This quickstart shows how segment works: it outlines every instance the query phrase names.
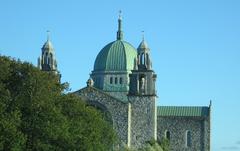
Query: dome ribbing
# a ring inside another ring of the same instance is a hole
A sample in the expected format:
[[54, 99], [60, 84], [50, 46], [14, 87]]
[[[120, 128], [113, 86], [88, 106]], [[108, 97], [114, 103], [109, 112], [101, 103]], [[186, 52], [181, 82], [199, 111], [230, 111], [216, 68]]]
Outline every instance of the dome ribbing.
[[95, 61], [94, 67], [94, 71], [128, 71], [133, 69], [134, 63], [134, 59], [137, 55], [137, 51], [136, 50], [132, 45], [127, 42], [121, 40], [117, 40], [115, 41], [110, 43], [105, 46], [100, 52], [97, 57]]

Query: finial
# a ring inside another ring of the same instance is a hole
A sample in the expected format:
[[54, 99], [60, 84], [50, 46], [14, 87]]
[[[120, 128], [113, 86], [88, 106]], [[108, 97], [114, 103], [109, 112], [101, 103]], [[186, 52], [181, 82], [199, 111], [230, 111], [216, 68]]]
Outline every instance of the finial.
[[210, 107], [212, 106], [212, 100], [210, 100], [209, 108]]
[[51, 31], [47, 30], [47, 41], [51, 40], [50, 39], [50, 32]]
[[144, 31], [140, 31], [142, 32], [142, 39], [144, 42]]
[[93, 82], [92, 78], [89, 78], [86, 83], [87, 83], [87, 84], [88, 87], [92, 87], [94, 84], [94, 80]]
[[122, 40], [123, 38], [122, 25], [122, 12], [120, 9], [119, 13], [118, 24], [117, 39], [118, 40]]
[[122, 17], [122, 12], [123, 11], [119, 10], [119, 18], [121, 21]]

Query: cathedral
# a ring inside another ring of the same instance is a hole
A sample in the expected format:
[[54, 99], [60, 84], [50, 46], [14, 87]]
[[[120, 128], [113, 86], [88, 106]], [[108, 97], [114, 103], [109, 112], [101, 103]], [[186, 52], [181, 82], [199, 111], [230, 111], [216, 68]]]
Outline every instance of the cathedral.
[[[157, 102], [157, 93], [155, 85], [157, 76], [152, 67], [152, 62], [148, 45], [144, 38], [142, 40], [137, 48], [125, 41], [122, 29], [122, 17], [119, 15], [118, 22], [118, 27], [116, 39], [105, 46], [101, 49], [96, 58], [93, 69], [87, 82], [87, 86], [73, 93], [84, 99], [89, 105], [93, 106], [101, 111], [112, 126], [118, 136], [119, 142], [116, 147], [129, 146], [127, 147], [139, 148], [143, 146], [147, 141], [168, 139], [171, 151], [210, 151], [210, 145], [211, 101], [209, 106], [157, 106], [157, 104], [162, 104]], [[42, 48], [42, 53], [38, 60], [38, 67], [42, 70], [48, 72], [53, 72], [59, 75], [57, 68], [57, 63], [53, 46], [48, 37]]]

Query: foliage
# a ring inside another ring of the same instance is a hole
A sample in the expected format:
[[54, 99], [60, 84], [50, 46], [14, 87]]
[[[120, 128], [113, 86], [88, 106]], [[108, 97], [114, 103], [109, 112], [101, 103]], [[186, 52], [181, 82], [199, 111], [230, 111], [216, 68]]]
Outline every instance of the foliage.
[[169, 151], [170, 150], [169, 145], [170, 147], [170, 143], [168, 139], [166, 138], [163, 139], [157, 143], [161, 144], [159, 145], [162, 146], [163, 151]]
[[88, 151], [99, 150], [101, 151], [110, 150], [115, 140], [115, 136], [111, 126], [104, 120], [104, 116], [98, 111], [91, 107], [86, 105], [80, 98], [72, 94], [66, 94], [62, 93], [66, 90], [66, 85], [59, 84], [58, 77], [54, 74], [41, 71], [29, 63], [14, 60], [7, 57], [0, 56], [0, 150], [60, 150], [73, 150]]
[[126, 147], [122, 150], [119, 151], [169, 151], [169, 141], [166, 139], [164, 139], [160, 142], [154, 140], [154, 139], [149, 141], [143, 146], [144, 147], [138, 149], [127, 147]]

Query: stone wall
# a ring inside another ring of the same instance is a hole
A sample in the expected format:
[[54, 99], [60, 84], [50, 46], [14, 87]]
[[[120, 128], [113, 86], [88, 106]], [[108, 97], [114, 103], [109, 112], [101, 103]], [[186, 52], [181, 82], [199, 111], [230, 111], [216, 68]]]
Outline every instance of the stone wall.
[[211, 150], [210, 146], [211, 142], [210, 143], [211, 139], [211, 134], [210, 136], [211, 132], [210, 134], [211, 130], [211, 124], [210, 126], [211, 122], [211, 111], [210, 111], [209, 115], [210, 113], [209, 117], [206, 118], [206, 120], [204, 120], [203, 126], [204, 130], [203, 128], [204, 134], [203, 140], [204, 144], [204, 150], [209, 151]]
[[129, 100], [131, 103], [131, 146], [138, 148], [138, 147], [142, 147], [146, 142], [156, 138], [156, 132], [157, 128], [156, 123], [157, 123], [156, 112], [156, 100], [155, 96], [129, 96]]
[[[158, 116], [157, 120], [158, 124], [157, 129], [157, 134], [158, 140], [163, 140], [161, 139], [166, 138], [166, 131], [170, 131], [170, 150], [173, 151], [209, 151], [210, 136], [209, 117], [162, 117]], [[186, 145], [186, 132], [189, 131], [191, 135], [190, 147]]]
[[92, 102], [97, 102], [101, 104], [106, 107], [107, 110], [111, 115], [113, 123], [113, 127], [117, 134], [119, 138], [120, 143], [118, 144], [121, 146], [128, 144], [129, 140], [128, 139], [129, 128], [128, 121], [128, 103], [121, 102], [121, 100], [117, 100], [109, 95], [95, 88], [91, 87], [86, 87], [76, 92], [75, 94], [81, 96], [85, 98], [92, 104]]
[[[125, 145], [138, 148], [145, 144], [147, 140], [148, 141], [154, 139], [162, 140], [165, 136], [166, 131], [170, 131], [170, 147], [171, 151], [210, 151], [210, 116], [206, 117], [188, 117], [160, 116], [157, 117], [156, 106], [156, 96], [128, 96], [128, 102], [115, 98], [107, 93], [93, 87], [89, 86], [80, 90], [74, 93], [80, 96], [86, 98], [88, 103], [97, 105], [100, 104], [102, 109], [106, 110], [110, 115], [113, 126], [119, 138], [119, 146], [121, 147]], [[186, 132], [189, 131], [191, 135], [191, 141], [190, 146], [186, 146]]]
[[128, 101], [127, 92], [105, 92], [112, 96], [122, 101], [127, 103]]

